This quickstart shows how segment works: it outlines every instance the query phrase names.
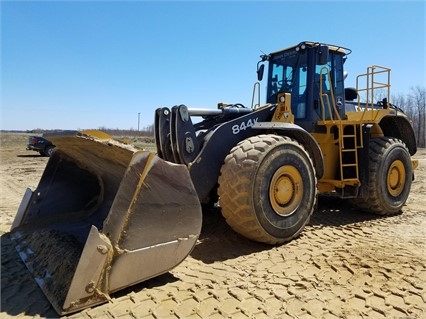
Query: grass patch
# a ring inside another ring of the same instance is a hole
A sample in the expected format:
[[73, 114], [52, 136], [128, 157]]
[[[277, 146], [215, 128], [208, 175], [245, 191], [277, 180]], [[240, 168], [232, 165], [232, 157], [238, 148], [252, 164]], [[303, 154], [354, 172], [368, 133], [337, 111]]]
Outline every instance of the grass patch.
[[28, 143], [28, 137], [34, 134], [26, 133], [5, 133], [1, 132], [0, 135], [0, 147], [4, 149], [23, 149], [25, 150]]

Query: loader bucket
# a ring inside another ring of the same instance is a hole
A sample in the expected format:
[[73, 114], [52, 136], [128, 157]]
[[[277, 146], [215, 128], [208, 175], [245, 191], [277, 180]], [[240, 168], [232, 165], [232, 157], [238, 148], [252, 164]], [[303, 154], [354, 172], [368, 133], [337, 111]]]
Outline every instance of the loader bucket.
[[55, 309], [61, 315], [77, 311], [107, 301], [110, 293], [167, 272], [183, 261], [193, 248], [201, 230], [201, 207], [186, 166], [166, 162], [153, 153], [141, 151], [99, 135], [102, 139], [78, 133], [67, 136], [48, 137], [58, 148], [49, 160], [35, 192], [27, 190], [12, 226], [11, 235], [20, 256]]

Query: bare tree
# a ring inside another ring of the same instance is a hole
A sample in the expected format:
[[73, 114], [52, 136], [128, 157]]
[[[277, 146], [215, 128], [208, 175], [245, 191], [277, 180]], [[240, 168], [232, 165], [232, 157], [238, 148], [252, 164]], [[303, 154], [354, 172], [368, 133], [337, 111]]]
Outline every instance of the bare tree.
[[402, 94], [395, 95], [397, 96], [392, 95], [391, 100], [392, 104], [403, 110], [405, 114], [407, 114], [408, 117], [412, 118], [412, 114], [411, 110], [410, 105], [406, 96]]
[[426, 147], [426, 88], [418, 86], [414, 86], [416, 87], [411, 87], [410, 92], [408, 96], [411, 106], [412, 112], [413, 126], [415, 131], [417, 142], [418, 147]]
[[404, 111], [404, 112], [412, 122], [413, 127], [415, 134], [418, 147], [426, 147], [426, 133], [425, 129], [426, 123], [425, 107], [426, 101], [426, 89], [419, 86], [411, 87], [410, 91], [407, 95], [399, 94], [396, 96], [392, 96], [392, 103]]

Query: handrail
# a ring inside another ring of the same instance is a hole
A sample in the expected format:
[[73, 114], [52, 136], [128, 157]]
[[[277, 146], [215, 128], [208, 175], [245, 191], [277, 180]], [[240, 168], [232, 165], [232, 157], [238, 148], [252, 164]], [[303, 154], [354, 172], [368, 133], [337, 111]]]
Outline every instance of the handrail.
[[[334, 118], [332, 110], [334, 111], [337, 120], [341, 122], [341, 118], [336, 106], [333, 87], [330, 74], [330, 71], [328, 67], [324, 66], [320, 70], [319, 92], [321, 105], [322, 116], [322, 120], [325, 121], [325, 108], [323, 98], [325, 97], [327, 101], [328, 110], [330, 114], [330, 120], [334, 122]], [[323, 93], [323, 81], [321, 80], [323, 75], [325, 75], [330, 87], [330, 94], [332, 102], [331, 104], [330, 102], [329, 96], [327, 93]], [[331, 107], [332, 104], [332, 109]]]
[[[255, 82], [254, 84], [252, 98], [251, 107], [252, 109], [256, 109], [256, 108], [260, 107], [260, 82]], [[254, 104], [255, 96], [256, 92], [256, 88], [257, 86], [258, 99], [258, 103], [256, 104]]]
[[[386, 96], [388, 103], [390, 100], [390, 73], [391, 69], [382, 66], [374, 65], [367, 68], [367, 73], [361, 74], [357, 76], [356, 81], [356, 89], [358, 93], [358, 100], [357, 111], [362, 111], [363, 113], [361, 117], [361, 121], [365, 118], [373, 121], [378, 114], [378, 111], [375, 107], [374, 99], [378, 89], [386, 89]], [[366, 92], [365, 101], [365, 107], [361, 107], [361, 97], [360, 92]], [[361, 80], [365, 79], [365, 87], [361, 87]], [[383, 73], [386, 77], [385, 79], [380, 79], [380, 77]], [[371, 115], [370, 119], [367, 115]]]

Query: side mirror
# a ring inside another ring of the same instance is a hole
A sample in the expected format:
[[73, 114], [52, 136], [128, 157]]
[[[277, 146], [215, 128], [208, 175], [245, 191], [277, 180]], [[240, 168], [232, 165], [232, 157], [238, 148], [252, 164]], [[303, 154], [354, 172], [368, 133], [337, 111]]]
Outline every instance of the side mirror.
[[318, 65], [323, 65], [327, 64], [328, 60], [329, 53], [329, 49], [328, 46], [324, 45], [320, 45], [318, 48]]
[[344, 91], [345, 95], [345, 100], [350, 101], [352, 101], [358, 98], [358, 93], [356, 89], [348, 87], [347, 89], [346, 87]]
[[265, 66], [264, 64], [260, 64], [260, 67], [258, 64], [257, 73], [258, 81], [262, 81], [264, 72], [264, 68]]

